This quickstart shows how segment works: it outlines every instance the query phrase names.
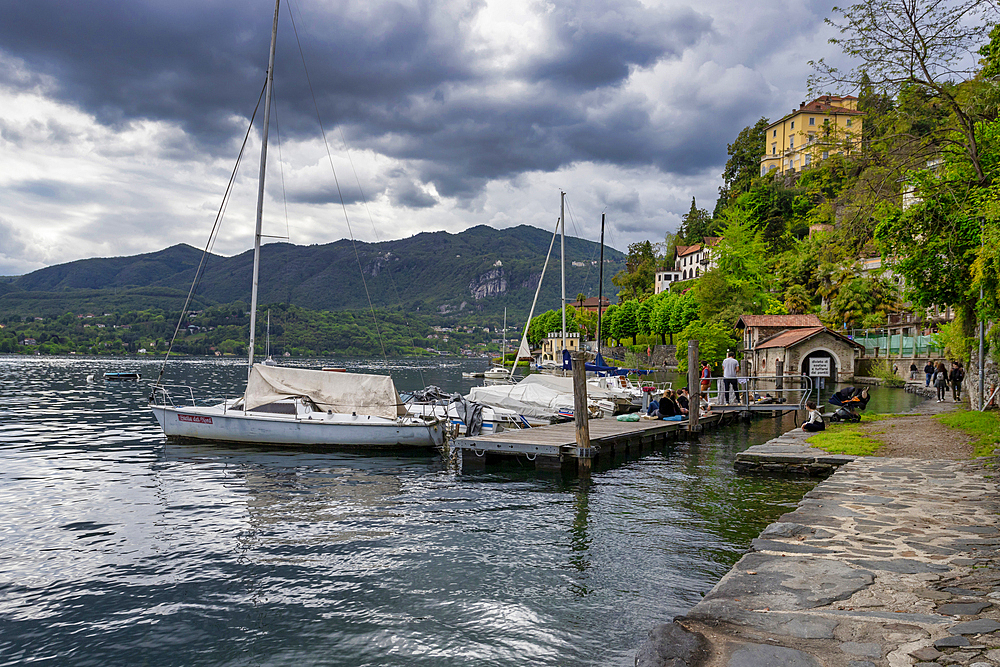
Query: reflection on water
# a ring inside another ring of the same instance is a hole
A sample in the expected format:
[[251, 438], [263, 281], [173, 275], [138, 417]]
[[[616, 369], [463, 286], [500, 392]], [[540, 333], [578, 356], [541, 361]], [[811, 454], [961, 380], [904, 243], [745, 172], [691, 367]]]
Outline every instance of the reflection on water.
[[[712, 432], [701, 440], [577, 480], [539, 475], [529, 469], [458, 476], [440, 457], [374, 457], [225, 446], [166, 444], [145, 405], [148, 383], [87, 383], [87, 374], [136, 369], [150, 379], [158, 369], [153, 361], [0, 357], [0, 531], [0, 663], [203, 665], [455, 665], [589, 665], [628, 664], [649, 627], [687, 609], [720, 578], [765, 525], [794, 505], [813, 482], [736, 476], [732, 464], [737, 451], [782, 432], [791, 421], [763, 420]], [[240, 362], [199, 360], [171, 364], [166, 381], [191, 383], [212, 396], [240, 390], [246, 367]], [[461, 371], [482, 370], [482, 361], [438, 365], [436, 360], [389, 362], [402, 391], [434, 383], [450, 391], [466, 391], [475, 381], [461, 379]], [[869, 408], [900, 410], [910, 395], [877, 392]], [[386, 365], [352, 362], [350, 368], [384, 372]]]

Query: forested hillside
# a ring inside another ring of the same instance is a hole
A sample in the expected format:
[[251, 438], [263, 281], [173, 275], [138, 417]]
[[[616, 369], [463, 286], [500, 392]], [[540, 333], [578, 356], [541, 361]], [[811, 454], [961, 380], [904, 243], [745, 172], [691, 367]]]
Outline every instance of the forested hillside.
[[[374, 307], [448, 316], [455, 320], [497, 318], [507, 307], [510, 319], [523, 321], [529, 309], [552, 234], [526, 225], [500, 231], [480, 225], [455, 235], [444, 232], [421, 233], [411, 238], [374, 244], [345, 241], [316, 246], [297, 246], [283, 242], [262, 246], [260, 302], [292, 304], [316, 311], [368, 310], [368, 294]], [[183, 244], [157, 252], [131, 257], [87, 259], [42, 269], [2, 284], [6, 292], [0, 291], [0, 314], [50, 317], [71, 313], [180, 308], [200, 260], [201, 252]], [[194, 308], [249, 300], [252, 264], [251, 250], [232, 257], [211, 255], [195, 295]], [[600, 251], [598, 243], [567, 237], [567, 293], [571, 299], [578, 294], [597, 295]], [[559, 306], [558, 243], [539, 300], [544, 308]], [[605, 248], [605, 293], [613, 294], [612, 276], [623, 266], [623, 253]]]

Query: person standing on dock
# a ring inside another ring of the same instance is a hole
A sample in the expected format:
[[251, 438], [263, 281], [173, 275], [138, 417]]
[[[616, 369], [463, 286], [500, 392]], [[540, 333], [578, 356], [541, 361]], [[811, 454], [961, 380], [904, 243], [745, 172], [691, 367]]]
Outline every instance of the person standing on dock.
[[[739, 403], [738, 390], [737, 391], [738, 384], [737, 379], [738, 375], [739, 363], [735, 358], [734, 352], [730, 350], [727, 354], [727, 358], [723, 360], [722, 364], [723, 368], [723, 384], [724, 382], [723, 395], [725, 404]], [[730, 391], [730, 387], [732, 391], [732, 400], [729, 399]]]
[[708, 393], [710, 387], [711, 369], [708, 361], [704, 361], [701, 371], [700, 394], [707, 399]]

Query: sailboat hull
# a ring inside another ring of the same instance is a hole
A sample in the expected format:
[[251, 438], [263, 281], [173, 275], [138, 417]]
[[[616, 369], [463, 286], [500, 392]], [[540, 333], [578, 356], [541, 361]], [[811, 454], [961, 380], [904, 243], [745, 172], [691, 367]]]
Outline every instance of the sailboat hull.
[[305, 418], [292, 415], [261, 414], [227, 409], [221, 406], [180, 408], [152, 405], [151, 410], [168, 439], [247, 443], [261, 443], [269, 445], [369, 450], [433, 449], [441, 446], [444, 442], [446, 422], [414, 419], [392, 420], [378, 417], [318, 413]]

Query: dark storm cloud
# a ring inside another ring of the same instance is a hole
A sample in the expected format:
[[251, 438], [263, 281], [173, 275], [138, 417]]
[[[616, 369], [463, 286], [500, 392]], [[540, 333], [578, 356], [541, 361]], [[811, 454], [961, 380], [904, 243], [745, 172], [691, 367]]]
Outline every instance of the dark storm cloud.
[[647, 67], [664, 58], [680, 56], [684, 49], [698, 42], [711, 29], [711, 21], [688, 8], [666, 12], [649, 9], [634, 1], [623, 0], [611, 4], [590, 0], [579, 0], [552, 6], [545, 16], [552, 38], [545, 55], [528, 69], [536, 79], [549, 79], [564, 85], [587, 90], [599, 87], [617, 85], [627, 78], [632, 67]]
[[[541, 56], [526, 57], [499, 74], [482, 64], [493, 55], [477, 51], [470, 26], [480, 6], [477, 0], [427, 1], [411, 3], [334, 4], [329, 8], [297, 3], [293, 11], [325, 127], [344, 126], [353, 148], [368, 148], [415, 164], [412, 178], [432, 183], [442, 196], [471, 199], [492, 179], [510, 177], [525, 171], [551, 171], [580, 161], [622, 165], [653, 164], [669, 172], [692, 173], [716, 161], [725, 139], [690, 137], [682, 141], [655, 123], [640, 98], [595, 119], [594, 105], [608, 104], [634, 70], [678, 57], [712, 30], [710, 20], [690, 9], [657, 9], [629, 0], [602, 5], [592, 0], [538, 6], [547, 42]], [[191, 147], [181, 141], [172, 152], [231, 150], [232, 138], [240, 133], [233, 119], [250, 115], [263, 82], [273, 4], [268, 0], [247, 0], [216, 3], [104, 0], [83, 3], [43, 0], [28, 3], [1, 0], [0, 49], [26, 62], [30, 73], [6, 78], [7, 85], [24, 88], [38, 84], [38, 74], [54, 80], [49, 95], [79, 106], [111, 125], [142, 118], [177, 122], [197, 143]], [[282, 136], [315, 136], [315, 112], [284, 3], [275, 89], [275, 110]], [[398, 202], [417, 207], [432, 206], [435, 199], [412, 183], [386, 189]], [[295, 201], [317, 203], [340, 200], [328, 185], [305, 186], [289, 196]], [[520, 80], [522, 92], [501, 98], [491, 94], [493, 87]], [[702, 119], [713, 122], [711, 108]], [[564, 99], [567, 89], [577, 98]]]

